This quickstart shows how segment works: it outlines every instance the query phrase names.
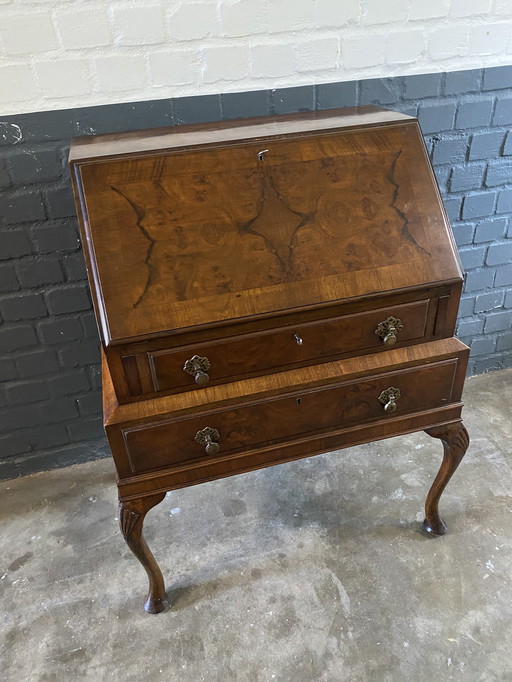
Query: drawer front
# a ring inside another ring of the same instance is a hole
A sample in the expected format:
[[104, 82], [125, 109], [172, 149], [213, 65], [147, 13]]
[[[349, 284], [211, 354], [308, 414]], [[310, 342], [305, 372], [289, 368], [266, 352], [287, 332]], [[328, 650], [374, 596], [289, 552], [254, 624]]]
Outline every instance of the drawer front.
[[[362, 352], [370, 350], [382, 350], [386, 348], [383, 338], [376, 333], [378, 325], [391, 317], [400, 320], [402, 327], [396, 334], [397, 343], [425, 339], [429, 299], [416, 302], [315, 322], [270, 332], [248, 335], [236, 339], [190, 347], [186, 350], [165, 350], [148, 353], [154, 391], [163, 391], [175, 389], [197, 388], [197, 383], [205, 379], [204, 373], [208, 374], [208, 383], [213, 384], [249, 374], [255, 374], [287, 368], [291, 365], [315, 363], [348, 353]], [[195, 356], [207, 359], [206, 368], [199, 368], [200, 375], [196, 384], [196, 374], [189, 374], [183, 369], [186, 362]]]
[[[122, 429], [126, 449], [132, 472], [139, 473], [207, 458], [216, 458], [282, 442], [291, 442], [295, 439], [369, 422], [441, 407], [450, 402], [458, 359], [450, 359], [428, 365], [385, 373], [360, 380], [307, 390], [249, 405], [244, 405], [180, 420], [169, 419], [136, 427], [126, 427]], [[208, 438], [202, 443], [197, 442], [196, 435], [207, 427], [219, 433], [210, 439], [218, 442], [218, 454], [215, 446], [207, 453]], [[390, 388], [399, 389], [400, 397], [385, 397], [381, 395]], [[393, 402], [397, 409], [393, 410], [389, 402]]]

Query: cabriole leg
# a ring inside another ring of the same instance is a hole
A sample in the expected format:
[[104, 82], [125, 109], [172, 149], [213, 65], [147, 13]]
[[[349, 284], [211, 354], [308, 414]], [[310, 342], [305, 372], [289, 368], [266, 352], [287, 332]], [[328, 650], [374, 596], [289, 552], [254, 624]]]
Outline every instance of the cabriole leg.
[[165, 493], [153, 495], [133, 500], [119, 501], [119, 519], [121, 531], [130, 549], [144, 567], [147, 573], [149, 581], [149, 592], [143, 608], [149, 613], [154, 614], [164, 611], [168, 605], [163, 576], [159, 567], [142, 534], [144, 519], [148, 511], [164, 499]]
[[426, 433], [435, 438], [439, 438], [443, 442], [444, 452], [443, 460], [437, 475], [427, 496], [425, 508], [425, 518], [422, 529], [433, 535], [442, 535], [446, 533], [447, 526], [439, 515], [438, 506], [440, 498], [447, 484], [463, 458], [469, 444], [469, 437], [467, 431], [462, 422], [462, 420], [452, 424], [426, 429]]

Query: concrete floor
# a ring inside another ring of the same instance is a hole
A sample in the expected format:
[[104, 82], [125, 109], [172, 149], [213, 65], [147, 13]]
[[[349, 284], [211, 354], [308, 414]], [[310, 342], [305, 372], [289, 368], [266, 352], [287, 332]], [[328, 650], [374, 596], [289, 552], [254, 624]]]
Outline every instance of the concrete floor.
[[441, 539], [425, 538], [419, 531], [424, 497], [441, 459], [441, 443], [421, 433], [334, 453], [172, 493], [148, 515], [145, 534], [167, 578], [173, 608], [153, 617], [141, 611], [146, 588], [145, 573], [126, 547], [117, 527], [112, 461], [104, 460], [0, 483], [2, 629], [0, 644], [0, 678], [9, 681], [140, 680], [268, 682], [342, 682], [511, 681], [512, 675], [512, 475], [510, 449], [512, 438], [512, 369], [469, 379], [465, 394], [465, 419], [473, 444], [442, 499], [442, 511], [451, 531]]

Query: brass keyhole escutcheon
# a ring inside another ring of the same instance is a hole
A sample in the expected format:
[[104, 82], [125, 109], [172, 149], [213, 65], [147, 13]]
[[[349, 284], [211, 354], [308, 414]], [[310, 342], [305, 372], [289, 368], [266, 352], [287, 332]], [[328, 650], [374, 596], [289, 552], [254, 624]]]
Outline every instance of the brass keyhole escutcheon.
[[210, 377], [207, 372], [210, 369], [211, 365], [207, 357], [195, 355], [186, 361], [183, 368], [184, 371], [194, 377], [195, 383], [199, 385], [203, 385], [207, 383]]
[[401, 396], [400, 390], [394, 387], [390, 387], [382, 392], [379, 397], [379, 401], [384, 405], [384, 411], [387, 413], [391, 413], [395, 412], [397, 407], [396, 402]]
[[394, 345], [397, 340], [397, 334], [402, 330], [404, 326], [400, 319], [390, 316], [386, 320], [379, 323], [376, 328], [375, 332], [382, 340], [385, 346], [389, 347]]
[[220, 450], [220, 445], [219, 443], [220, 435], [218, 430], [210, 427], [206, 427], [196, 433], [194, 440], [201, 445], [205, 445], [205, 450], [208, 455], [216, 455]]

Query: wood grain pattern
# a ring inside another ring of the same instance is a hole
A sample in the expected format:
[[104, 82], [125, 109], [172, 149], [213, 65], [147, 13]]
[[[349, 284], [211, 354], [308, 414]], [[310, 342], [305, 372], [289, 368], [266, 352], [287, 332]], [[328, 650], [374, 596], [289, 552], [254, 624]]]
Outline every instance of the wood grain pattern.
[[[81, 222], [85, 238], [94, 245], [94, 258], [102, 293], [97, 302], [105, 311], [104, 339], [106, 343], [157, 333], [313, 305], [462, 277], [417, 125], [409, 122], [392, 126], [283, 139], [268, 139], [205, 152], [201, 149], [86, 164], [77, 167], [77, 194], [90, 197]], [[269, 148], [261, 162], [258, 156], [260, 147]]]
[[141, 395], [143, 391], [138, 369], [136, 356], [132, 354], [128, 355], [122, 355], [120, 357], [123, 367], [124, 373], [129, 390], [131, 394], [137, 396]]

